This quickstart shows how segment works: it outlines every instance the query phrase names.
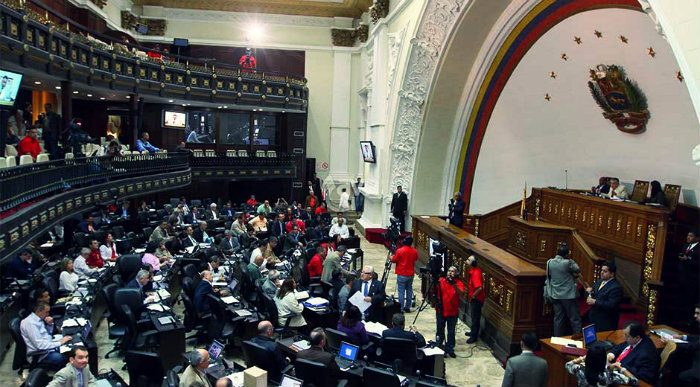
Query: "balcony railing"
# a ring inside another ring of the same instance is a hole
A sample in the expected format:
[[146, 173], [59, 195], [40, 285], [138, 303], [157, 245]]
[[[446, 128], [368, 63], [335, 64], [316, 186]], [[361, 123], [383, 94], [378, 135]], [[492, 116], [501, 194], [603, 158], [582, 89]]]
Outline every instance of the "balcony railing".
[[146, 93], [160, 96], [241, 105], [262, 106], [283, 108], [289, 111], [306, 111], [308, 100], [308, 91], [305, 78], [276, 73], [247, 71], [235, 66], [218, 65], [212, 66], [205, 63], [160, 61], [150, 58], [135, 48], [123, 43], [101, 41], [91, 38], [90, 31], [82, 31], [72, 23], [74, 31], [52, 23], [26, 7], [16, 5], [11, 1], [5, 0], [0, 3], [0, 16], [3, 21], [0, 49], [3, 53], [4, 60], [17, 62], [20, 66], [33, 68], [51, 75], [94, 86], [136, 93]]

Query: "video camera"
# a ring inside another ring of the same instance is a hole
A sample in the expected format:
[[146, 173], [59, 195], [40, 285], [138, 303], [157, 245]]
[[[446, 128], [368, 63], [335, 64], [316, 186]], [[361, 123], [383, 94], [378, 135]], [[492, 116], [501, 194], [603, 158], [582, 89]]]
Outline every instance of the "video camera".
[[390, 251], [393, 253], [398, 243], [401, 234], [400, 229], [400, 221], [392, 215], [389, 219], [390, 223], [385, 232], [381, 235], [384, 240], [388, 242], [391, 242], [391, 246]]

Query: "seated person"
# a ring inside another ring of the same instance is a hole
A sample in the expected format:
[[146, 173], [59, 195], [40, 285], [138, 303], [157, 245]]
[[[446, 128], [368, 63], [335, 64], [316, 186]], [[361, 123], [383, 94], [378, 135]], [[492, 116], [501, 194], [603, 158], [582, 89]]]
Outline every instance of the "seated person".
[[654, 384], [657, 378], [660, 364], [660, 359], [655, 346], [651, 340], [645, 333], [643, 326], [637, 322], [633, 321], [627, 323], [623, 331], [626, 341], [612, 348], [611, 352], [607, 356], [609, 362], [611, 363], [610, 368], [625, 373], [628, 371], [638, 379], [643, 380], [648, 383]]
[[46, 365], [49, 369], [58, 370], [64, 367], [67, 361], [66, 357], [59, 352], [60, 346], [73, 339], [69, 336], [65, 336], [59, 341], [54, 341], [52, 336], [54, 329], [53, 319], [50, 315], [50, 307], [48, 303], [40, 302], [34, 306], [32, 313], [21, 321], [20, 326], [21, 335], [25, 343], [28, 357], [36, 357], [39, 364]]
[[160, 149], [150, 144], [149, 140], [150, 138], [149, 133], [144, 131], [141, 136], [141, 138], [136, 140], [135, 145], [135, 150], [139, 152], [147, 151], [150, 153], [154, 153], [160, 150]]
[[624, 185], [621, 185], [618, 178], [610, 178], [610, 188], [608, 192], [601, 194], [601, 196], [609, 198], [628, 199], [628, 194]]
[[193, 227], [189, 226], [185, 229], [185, 235], [183, 239], [182, 240], [182, 246], [185, 248], [194, 246], [198, 245], [198, 241], [194, 238], [194, 232]]
[[62, 260], [61, 265], [63, 270], [60, 274], [59, 279], [59, 290], [61, 291], [72, 292], [78, 288], [79, 277], [74, 271], [74, 267], [73, 260], [67, 257]]
[[250, 195], [249, 199], [245, 202], [247, 206], [248, 206], [252, 209], [256, 209], [258, 205], [257, 202], [255, 195]]
[[95, 223], [92, 214], [86, 214], [84, 217], [83, 221], [81, 221], [78, 225], [78, 229], [82, 232], [86, 234], [94, 233], [95, 229]]
[[279, 258], [275, 255], [274, 251], [278, 243], [278, 239], [274, 236], [270, 236], [265, 244], [253, 250], [251, 254], [250, 261], [252, 262], [257, 255], [262, 255], [264, 259], [263, 265], [260, 267], [264, 267], [270, 264], [275, 264], [280, 262]]
[[208, 270], [212, 272], [212, 277], [218, 278], [226, 275], [226, 269], [222, 266], [221, 259], [218, 255], [214, 255], [209, 257], [207, 266]]
[[248, 225], [246, 225], [246, 233], [243, 234], [239, 237], [241, 245], [245, 248], [249, 248], [253, 243], [257, 243], [259, 240], [255, 234], [255, 231], [252, 226]]
[[160, 222], [159, 226], [155, 228], [149, 237], [149, 242], [159, 243], [162, 240], [169, 240], [170, 238], [168, 231], [168, 222], [166, 218]]
[[116, 250], [116, 245], [115, 245], [113, 236], [111, 233], [107, 233], [105, 237], [104, 244], [100, 246], [99, 250], [101, 257], [104, 261], [116, 261], [119, 255]]
[[149, 285], [151, 278], [151, 274], [149, 271], [141, 269], [136, 275], [135, 278], [130, 281], [127, 285], [128, 288], [135, 288], [140, 290], [143, 298], [145, 299], [147, 296], [147, 291], [149, 291], [148, 285]]
[[250, 220], [248, 223], [254, 230], [256, 232], [267, 232], [268, 230], [268, 221], [266, 217], [264, 212], [262, 213], [258, 213], [258, 215]]
[[357, 306], [351, 304], [346, 310], [338, 322], [336, 329], [347, 334], [351, 343], [361, 346], [369, 342], [369, 337], [365, 329], [364, 323], [362, 321], [362, 314]]
[[218, 379], [217, 380], [215, 386], [216, 387], [233, 387], [233, 383], [230, 377], [222, 377]]
[[[688, 342], [686, 343], [678, 343], [675, 357], [677, 360], [679, 356], [692, 359], [690, 368], [679, 372], [677, 376], [678, 382], [684, 387], [696, 387], [700, 382], [700, 336], [696, 335], [674, 335], [674, 339], [680, 339]], [[700, 304], [696, 304], [694, 310], [694, 318], [696, 323], [700, 324]]]
[[323, 269], [323, 262], [326, 257], [327, 253], [327, 249], [322, 246], [318, 246], [316, 249], [316, 253], [311, 259], [308, 263], [306, 267], [307, 272], [310, 278], [319, 277], [319, 279], [322, 275]]
[[651, 188], [650, 197], [645, 199], [643, 203], [652, 204], [658, 204], [663, 206], [667, 206], [667, 199], [665, 194], [661, 186], [660, 182], [655, 180], [650, 183]]
[[407, 331], [404, 329], [405, 325], [405, 317], [403, 313], [395, 313], [392, 317], [392, 328], [387, 329], [382, 332], [382, 339], [391, 338], [397, 338], [408, 339], [414, 342], [417, 348], [425, 347], [426, 342], [423, 336], [419, 333], [412, 327]]
[[207, 222], [205, 221], [200, 221], [199, 223], [199, 227], [194, 231], [193, 236], [195, 240], [199, 243], [211, 243], [212, 239], [208, 234], [206, 230], [207, 228]]
[[323, 328], [317, 327], [310, 332], [310, 348], [301, 351], [297, 353], [297, 359], [304, 359], [320, 363], [326, 366], [331, 375], [336, 377], [340, 376], [340, 370], [335, 360], [335, 356], [323, 350], [326, 344], [326, 335]]
[[268, 272], [267, 277], [262, 286], [263, 293], [272, 297], [276, 295], [279, 285], [279, 272], [273, 269]]
[[239, 239], [233, 235], [235, 234], [230, 230], [225, 230], [224, 234], [224, 238], [222, 240], [220, 244], [220, 248], [223, 252], [227, 254], [231, 254], [240, 247]]
[[196, 309], [199, 314], [205, 314], [211, 312], [211, 304], [212, 300], [207, 295], [211, 294], [216, 296], [219, 291], [214, 289], [212, 285], [213, 276], [211, 271], [206, 270], [201, 273], [202, 277], [201, 281], [199, 281], [194, 291], [194, 295], [193, 299]]
[[[328, 213], [327, 205], [325, 201], [321, 201], [320, 205], [314, 209], [314, 215], [320, 215]], [[310, 207], [314, 208], [313, 204], [312, 206], [311, 204]]]
[[159, 244], [157, 249], [155, 250], [154, 254], [158, 259], [161, 265], [166, 264], [169, 260], [173, 258], [173, 257], [171, 253], [168, 248], [167, 248], [164, 240], [162, 240]]
[[286, 251], [300, 247], [304, 247], [304, 237], [303, 233], [300, 229], [297, 224], [293, 224], [292, 222], [288, 222], [289, 227], [289, 231], [287, 233], [284, 237], [284, 243], [283, 250]]
[[82, 346], [73, 346], [68, 353], [68, 364], [54, 375], [53, 380], [49, 383], [47, 387], [85, 386], [90, 387], [97, 387], [97, 381], [95, 377], [88, 368], [89, 360], [89, 353], [87, 347]]
[[588, 349], [586, 355], [570, 361], [565, 364], [566, 370], [577, 378], [579, 387], [589, 387], [608, 386], [612, 384], [630, 384], [634, 385], [638, 384], [638, 380], [628, 371], [624, 373], [612, 370], [607, 368], [607, 360], [605, 350], [602, 346], [595, 346]]
[[349, 275], [345, 277], [344, 283], [345, 282], [344, 286], [340, 288], [337, 295], [338, 305], [338, 309], [341, 313], [346, 310], [347, 307], [351, 305], [347, 303], [350, 296], [350, 294], [355, 277], [354, 275]]
[[262, 276], [261, 273], [261, 265], [263, 265], [263, 259], [262, 255], [258, 255], [253, 262], [248, 264], [247, 269], [249, 275], [253, 283], [256, 284], [259, 282]]
[[[149, 242], [146, 247], [146, 251], [142, 257], [141, 262], [144, 264], [149, 264], [154, 271], [160, 271], [160, 261], [154, 254], [157, 248], [158, 243], [153, 242]], [[162, 242], [163, 240], [159, 241]]]
[[591, 191], [592, 193], [597, 195], [608, 194], [610, 188], [609, 184], [608, 179], [607, 177], [599, 177], [599, 182], [597, 186], [592, 187]]
[[209, 367], [209, 362], [210, 360], [208, 351], [205, 349], [197, 349], [188, 353], [187, 358], [190, 363], [180, 377], [179, 387], [210, 387], [208, 378], [204, 371]]
[[18, 142], [17, 148], [18, 156], [27, 155], [31, 155], [33, 160], [36, 160], [37, 156], [42, 152], [41, 146], [38, 140], [38, 129], [34, 128], [27, 129], [26, 135], [23, 139]]
[[265, 216], [269, 215], [272, 211], [272, 208], [268, 200], [265, 200], [264, 202], [257, 207], [256, 213], [259, 214], [264, 214]]
[[87, 265], [93, 268], [100, 268], [104, 267], [104, 261], [102, 258], [99, 248], [99, 242], [96, 240], [90, 240], [90, 253], [86, 261]]
[[88, 265], [87, 261], [90, 255], [91, 251], [89, 248], [82, 248], [79, 256], [74, 259], [74, 269], [76, 273], [80, 276], [89, 276], [95, 273], [97, 273], [97, 269], [92, 268]]
[[278, 345], [273, 338], [274, 330], [272, 323], [264, 320], [257, 324], [257, 336], [251, 339], [250, 341], [264, 348], [273, 360], [275, 368], [266, 370], [269, 374], [269, 379], [277, 381], [281, 380], [281, 372], [287, 366], [287, 361]]
[[[302, 314], [304, 307], [295, 297], [296, 284], [293, 279], [286, 279], [281, 285], [276, 297], [274, 299], [278, 312], [278, 320], [279, 326], [285, 326], [288, 318], [292, 320], [288, 323], [290, 327], [301, 327], [306, 325], [306, 322]], [[289, 315], [294, 315], [290, 317], [285, 317]]]
[[243, 214], [240, 214], [236, 216], [236, 220], [232, 223], [230, 230], [236, 238], [237, 237], [246, 233], [246, 227], [245, 223], [243, 219]]
[[35, 270], [41, 266], [41, 262], [37, 259], [33, 259], [31, 249], [25, 248], [9, 262], [3, 274], [5, 276], [14, 278], [20, 280], [26, 280], [31, 278]]

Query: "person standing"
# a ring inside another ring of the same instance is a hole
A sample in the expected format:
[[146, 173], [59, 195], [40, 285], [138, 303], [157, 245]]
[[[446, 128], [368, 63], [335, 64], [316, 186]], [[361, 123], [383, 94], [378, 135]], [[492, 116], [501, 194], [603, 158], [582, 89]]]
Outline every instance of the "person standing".
[[42, 136], [47, 151], [54, 160], [58, 157], [58, 143], [62, 133], [62, 121], [61, 116], [54, 112], [51, 104], [48, 103], [44, 105], [45, 111], [45, 116], [42, 127], [43, 127]]
[[391, 262], [396, 263], [395, 272], [397, 276], [397, 283], [399, 307], [406, 313], [410, 312], [410, 308], [412, 304], [413, 296], [412, 284], [415, 273], [415, 263], [418, 258], [418, 253], [416, 249], [412, 247], [413, 239], [410, 235], [404, 239], [401, 247], [397, 249], [395, 253], [391, 258]]
[[467, 344], [475, 343], [478, 340], [480, 328], [481, 311], [485, 298], [485, 294], [483, 291], [483, 274], [478, 265], [476, 257], [473, 255], [467, 258], [467, 263], [469, 266], [468, 297], [470, 305], [471, 322], [469, 338]]
[[522, 336], [520, 343], [522, 351], [520, 355], [512, 357], [507, 361], [504, 376], [501, 387], [543, 387], [547, 386], [548, 368], [547, 361], [533, 353], [536, 348], [538, 341], [536, 334], [533, 332], [525, 332]]
[[694, 304], [698, 302], [699, 295], [700, 259], [700, 239], [697, 231], [690, 231], [686, 237], [686, 242], [678, 256], [679, 260], [678, 269], [680, 290], [684, 300], [682, 320], [685, 321], [687, 315], [690, 311]]
[[565, 319], [568, 319], [572, 330], [576, 333], [581, 331], [581, 321], [579, 309], [576, 299], [576, 280], [580, 275], [580, 268], [573, 260], [569, 259], [569, 249], [567, 244], [563, 243], [557, 248], [557, 255], [553, 258], [547, 261], [546, 269], [548, 286], [550, 290], [554, 312], [553, 335], [558, 337], [566, 335], [565, 323]]
[[[455, 341], [455, 331], [459, 310], [460, 296], [465, 295], [465, 285], [460, 279], [456, 278], [457, 269], [454, 265], [447, 269], [447, 276], [439, 278], [437, 293], [436, 320], [437, 325], [436, 334], [436, 341], [441, 345], [445, 340], [445, 345], [444, 350], [446, 355], [456, 359], [454, 351]], [[445, 327], [447, 327], [447, 336], [445, 336]]]
[[397, 192], [393, 194], [391, 204], [391, 210], [392, 216], [398, 219], [400, 224], [400, 232], [405, 232], [405, 218], [408, 206], [408, 201], [407, 194], [402, 190], [402, 186], [398, 185], [397, 188]]
[[363, 211], [364, 203], [364, 196], [362, 193], [360, 188], [365, 186], [360, 177], [358, 177], [356, 182], [352, 184], [352, 188], [353, 194], [355, 201], [355, 210], [358, 214]]
[[[692, 359], [692, 363], [691, 367], [678, 373], [677, 377], [680, 384], [684, 387], [697, 386], [700, 382], [700, 336], [696, 335], [674, 335], [673, 338], [682, 340], [688, 343], [679, 343], [676, 351], [688, 358]], [[696, 323], [700, 324], [700, 304], [696, 304], [694, 311], [694, 319]], [[675, 359], [679, 359], [678, 355]]]
[[460, 192], [456, 192], [450, 202], [449, 209], [449, 223], [457, 227], [462, 228], [463, 224], [463, 213], [465, 208], [465, 204], [462, 199], [462, 196]]
[[618, 326], [619, 314], [619, 308], [622, 298], [622, 289], [616, 278], [616, 265], [611, 262], [604, 262], [601, 267], [601, 278], [595, 281], [593, 285], [585, 290], [589, 293], [586, 303], [591, 306], [588, 315], [590, 322], [596, 324], [596, 331], [609, 331], [616, 330]]
[[350, 211], [350, 196], [346, 188], [342, 188], [340, 196], [339, 207], [339, 211], [345, 212]]

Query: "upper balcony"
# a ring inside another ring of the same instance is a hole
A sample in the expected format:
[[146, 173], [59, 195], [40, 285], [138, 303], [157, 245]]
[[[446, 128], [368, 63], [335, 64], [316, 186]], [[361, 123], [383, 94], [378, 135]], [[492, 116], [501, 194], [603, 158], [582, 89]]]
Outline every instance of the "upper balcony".
[[[306, 112], [308, 104], [308, 89], [305, 78], [291, 75], [255, 70], [249, 70], [226, 64], [206, 62], [196, 59], [147, 50], [153, 56], [148, 56], [145, 48], [124, 42], [118, 42], [109, 37], [95, 33], [46, 8], [44, 17], [30, 7], [27, 3], [14, 0], [3, 0], [0, 4], [0, 16], [3, 20], [0, 50], [5, 66], [17, 66], [17, 70], [23, 70], [97, 87], [131, 93], [152, 95], [160, 97], [226, 104], [234, 106], [253, 106], [286, 109], [287, 111]], [[56, 23], [57, 17], [63, 24]]]

